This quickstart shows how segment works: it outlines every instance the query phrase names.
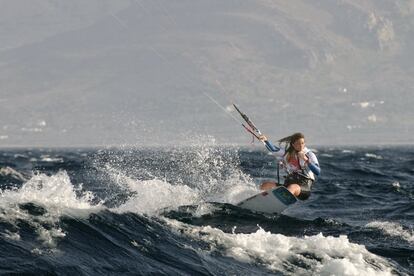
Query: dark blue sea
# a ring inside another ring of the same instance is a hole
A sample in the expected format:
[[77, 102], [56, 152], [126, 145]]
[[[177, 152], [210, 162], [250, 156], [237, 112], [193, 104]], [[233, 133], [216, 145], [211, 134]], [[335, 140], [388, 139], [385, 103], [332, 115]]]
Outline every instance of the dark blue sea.
[[0, 273], [4, 275], [373, 275], [414, 275], [414, 147], [354, 147], [316, 148], [322, 171], [309, 200], [292, 205], [281, 215], [265, 215], [238, 208], [234, 204], [258, 191], [256, 186], [263, 180], [276, 178], [275, 158], [258, 145], [250, 147], [225, 147], [204, 145], [184, 148], [106, 149], [4, 149], [0, 151]]

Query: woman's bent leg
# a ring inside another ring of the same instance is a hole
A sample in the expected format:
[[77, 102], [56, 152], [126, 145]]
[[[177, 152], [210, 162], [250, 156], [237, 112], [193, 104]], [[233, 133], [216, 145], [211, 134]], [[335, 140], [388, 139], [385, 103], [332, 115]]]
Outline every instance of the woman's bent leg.
[[274, 188], [278, 186], [279, 185], [275, 182], [271, 181], [267, 181], [263, 182], [260, 186], [260, 189], [263, 190], [269, 190]]
[[297, 184], [289, 184], [287, 188], [295, 197], [298, 197], [300, 195], [301, 191], [301, 187]]

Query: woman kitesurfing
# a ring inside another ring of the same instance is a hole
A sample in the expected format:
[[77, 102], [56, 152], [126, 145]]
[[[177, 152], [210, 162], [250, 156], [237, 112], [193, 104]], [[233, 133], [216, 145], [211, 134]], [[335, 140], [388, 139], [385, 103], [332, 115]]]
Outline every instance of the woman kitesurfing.
[[[301, 133], [294, 133], [294, 134], [278, 140], [279, 144], [283, 143], [287, 144], [285, 148], [279, 147], [276, 146], [269, 141], [266, 136], [260, 134], [259, 138], [265, 145], [267, 149], [278, 156], [283, 158], [282, 161], [283, 166], [286, 170], [287, 174], [283, 185], [296, 197], [301, 200], [305, 200], [309, 198], [312, 186], [315, 181], [315, 175], [319, 176], [321, 170], [320, 169], [316, 155], [305, 146], [305, 136]], [[282, 184], [271, 181], [266, 181], [261, 184], [260, 188], [263, 190], [268, 190], [276, 187]]]
[[[245, 129], [264, 144], [269, 151], [276, 154], [280, 158], [282, 158], [282, 164], [287, 173], [283, 186], [285, 186], [290, 193], [300, 200], [305, 200], [309, 198], [311, 192], [312, 186], [316, 179], [316, 176], [320, 176], [320, 167], [316, 155], [305, 146], [305, 136], [301, 133], [295, 133], [279, 140], [279, 146], [276, 146], [267, 139], [245, 114], [241, 112], [237, 106], [233, 104], [233, 105], [237, 111], [246, 122], [248, 126], [241, 124]], [[260, 189], [265, 190], [269, 190], [282, 185], [279, 180], [279, 172], [278, 175], [278, 182], [272, 181], [266, 181], [261, 184]], [[281, 147], [281, 143], [285, 143], [285, 148]]]
[[[233, 106], [247, 124], [241, 123], [244, 129], [253, 135], [253, 139], [255, 138], [263, 142], [267, 149], [282, 159], [282, 164], [287, 173], [284, 183], [280, 183], [279, 174], [279, 163], [278, 161], [277, 174], [277, 181], [265, 181], [260, 186], [260, 190], [271, 190], [279, 186], [283, 186], [296, 198], [300, 200], [305, 200], [309, 198], [313, 184], [316, 180], [316, 176], [319, 176], [321, 171], [318, 160], [315, 154], [306, 147], [305, 142], [305, 138], [303, 134], [298, 132], [279, 140], [279, 146], [276, 146], [268, 140], [254, 124], [247, 115], [242, 112], [234, 103]], [[205, 93], [207, 97], [222, 109], [236, 121], [240, 123], [239, 121], [215, 100], [209, 95]], [[284, 148], [280, 145], [285, 144]]]

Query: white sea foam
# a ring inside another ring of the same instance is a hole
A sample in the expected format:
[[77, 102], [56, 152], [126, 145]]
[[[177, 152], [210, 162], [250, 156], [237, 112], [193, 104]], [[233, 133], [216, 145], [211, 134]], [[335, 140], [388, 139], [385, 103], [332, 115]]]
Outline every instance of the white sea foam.
[[200, 217], [204, 215], [210, 214], [217, 210], [218, 208], [212, 204], [210, 203], [203, 203], [198, 205], [196, 210], [193, 214], [193, 216], [198, 217]]
[[[126, 182], [130, 191], [134, 192], [127, 202], [112, 210], [118, 212], [131, 212], [138, 213], [155, 214], [167, 208], [171, 209], [186, 205], [199, 205], [194, 214], [197, 216], [213, 212], [216, 209], [211, 205], [206, 203], [206, 199], [202, 196], [204, 192], [196, 188], [191, 188], [185, 185], [173, 185], [163, 180], [157, 179], [141, 181], [132, 179], [125, 176], [122, 182]], [[251, 186], [239, 184], [231, 186], [222, 194], [218, 193], [214, 197], [210, 197], [208, 201], [228, 203], [236, 203], [247, 197], [257, 193], [257, 190]]]
[[[72, 184], [68, 175], [64, 170], [54, 175], [50, 176], [43, 174], [39, 174], [35, 175], [25, 183], [20, 189], [8, 190], [4, 190], [0, 192], [0, 220], [13, 225], [13, 229], [19, 229], [18, 222], [22, 220], [31, 225], [35, 230], [38, 235], [38, 239], [46, 246], [54, 246], [56, 239], [63, 237], [65, 234], [58, 224], [59, 220], [62, 215], [79, 217], [87, 217], [91, 212], [95, 212], [103, 208], [102, 204], [92, 204], [93, 196], [91, 192], [81, 192], [81, 186], [75, 188]], [[25, 208], [20, 207], [29, 203], [34, 204], [43, 210], [37, 214], [32, 214]], [[14, 237], [20, 233], [13, 232]]]
[[411, 244], [414, 244], [414, 231], [411, 229], [405, 229], [399, 224], [394, 222], [380, 221], [374, 221], [367, 224], [366, 223], [366, 227], [379, 229], [384, 233], [392, 237], [396, 237], [405, 240]]
[[320, 234], [313, 236], [306, 236], [302, 238], [292, 237], [288, 237], [281, 234], [273, 234], [260, 229], [254, 233], [248, 234], [244, 234], [226, 233], [218, 229], [209, 226], [201, 227], [188, 225], [177, 221], [167, 219], [167, 224], [175, 230], [194, 239], [207, 242], [212, 250], [242, 262], [261, 264], [272, 271], [284, 274], [299, 275], [371, 275], [375, 276], [384, 275], [392, 275], [392, 267], [386, 260], [371, 253], [362, 245], [351, 243], [346, 236], [333, 237]]
[[14, 154], [13, 157], [16, 158], [24, 158], [24, 159], [29, 157], [25, 154], [16, 153], [18, 154]]
[[401, 187], [399, 182], [398, 181], [394, 181], [392, 184], [392, 186], [398, 189]]
[[369, 158], [375, 159], [379, 159], [379, 160], [384, 158], [382, 156], [370, 153], [366, 153], [365, 156]]
[[21, 239], [20, 234], [16, 232], [12, 232], [8, 230], [4, 230], [6, 231], [2, 234], [3, 236], [4, 237], [8, 239], [17, 241]]
[[48, 155], [41, 155], [41, 161], [46, 162], [58, 162], [63, 163], [63, 158], [57, 157], [52, 157]]
[[[174, 185], [160, 179], [144, 180], [143, 181], [134, 179], [127, 176], [123, 176], [117, 175], [119, 183], [126, 183], [128, 190], [134, 192], [127, 202], [118, 207], [114, 208], [113, 211], [121, 213], [128, 212], [132, 212], [140, 214], [156, 214], [166, 208], [171, 209], [186, 205], [199, 205], [194, 215], [203, 215], [211, 212], [215, 210], [211, 205], [206, 203], [206, 199], [202, 196], [203, 192], [196, 188], [192, 188], [186, 185]], [[224, 194], [216, 194], [216, 197], [210, 198], [209, 201], [231, 203], [235, 203], [257, 192], [254, 188], [244, 185], [233, 185]]]
[[[210, 208], [204, 203], [209, 202], [231, 203], [234, 204], [258, 192], [257, 188], [252, 179], [237, 168], [229, 166], [220, 149], [211, 147], [201, 147], [187, 157], [189, 160], [180, 164], [180, 173], [192, 176], [188, 179], [196, 179], [197, 183], [187, 183], [181, 179], [175, 183], [170, 183], [165, 179], [161, 179], [144, 170], [136, 168], [135, 172], [139, 171], [139, 174], [152, 179], [140, 180], [129, 176], [128, 172], [124, 171], [109, 164], [104, 165], [105, 171], [116, 185], [125, 188], [133, 193], [127, 202], [113, 209], [117, 212], [130, 212], [151, 214], [155, 214], [166, 208], [175, 208], [185, 205], [200, 205], [194, 215], [206, 214], [206, 212], [212, 212], [216, 208]], [[171, 154], [182, 154], [181, 152], [175, 153]]]
[[93, 199], [93, 195], [90, 191], [82, 192], [80, 197], [76, 196], [76, 191], [81, 191], [82, 187], [80, 186], [76, 188], [72, 185], [71, 181], [68, 175], [65, 171], [61, 171], [51, 176], [40, 174], [35, 175], [30, 179], [18, 190], [6, 190], [1, 193], [2, 203], [18, 204], [32, 202], [30, 203], [35, 203], [47, 209], [50, 214], [62, 215], [78, 215], [78, 210], [88, 210], [100, 208], [100, 205], [92, 205], [91, 202]]
[[[172, 185], [166, 181], [156, 178], [149, 180], [140, 180], [132, 178], [122, 171], [106, 164], [105, 169], [108, 175], [115, 184], [130, 191], [132, 193], [127, 201], [121, 205], [112, 209], [112, 211], [120, 213], [131, 212], [141, 214], [156, 214], [166, 208], [172, 208], [187, 205], [196, 204], [200, 202], [200, 197], [197, 191], [185, 185]], [[146, 173], [150, 176], [153, 177], [151, 173]]]
[[25, 181], [27, 180], [24, 175], [14, 169], [10, 167], [7, 166], [5, 167], [0, 168], [0, 175], [5, 176], [9, 176], [13, 178], [18, 180]]
[[199, 203], [200, 199], [199, 195], [196, 191], [185, 185], [172, 185], [169, 183], [158, 179], [142, 181], [130, 179], [128, 182], [129, 189], [135, 193], [131, 196], [127, 202], [118, 207], [113, 209], [114, 211], [122, 213], [127, 212], [154, 214], [163, 209], [178, 207], [184, 205], [190, 205]]
[[[112, 169], [111, 173], [113, 178], [118, 185], [125, 187], [133, 193], [127, 202], [118, 207], [114, 208], [113, 211], [122, 213], [125, 212], [132, 212], [140, 214], [156, 214], [166, 208], [170, 209], [185, 205], [199, 205], [194, 215], [200, 215], [209, 213], [215, 210], [211, 205], [207, 204], [205, 198], [202, 196], [203, 192], [197, 188], [192, 188], [186, 185], [178, 184], [174, 185], [164, 180], [157, 179], [147, 180], [140, 180], [134, 179], [116, 170]], [[256, 193], [256, 189], [251, 186], [239, 183], [239, 185], [233, 185], [222, 195], [215, 198], [210, 198], [211, 201], [218, 202], [236, 203], [252, 194]], [[231, 178], [226, 181], [233, 183]]]

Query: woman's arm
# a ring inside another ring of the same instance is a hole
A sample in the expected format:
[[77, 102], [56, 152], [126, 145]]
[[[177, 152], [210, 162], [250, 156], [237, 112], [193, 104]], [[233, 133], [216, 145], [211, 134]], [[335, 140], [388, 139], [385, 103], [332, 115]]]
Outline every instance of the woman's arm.
[[309, 168], [315, 175], [319, 176], [321, 171], [320, 167], [319, 166], [318, 161], [315, 154], [313, 152], [309, 152], [305, 155], [308, 157], [307, 164]]
[[281, 148], [276, 146], [271, 142], [269, 140], [268, 141], [266, 136], [263, 135], [258, 138], [265, 144], [265, 145], [267, 149], [271, 152], [281, 154], [283, 155], [283, 150], [281, 150]]
[[276, 152], [280, 151], [280, 148], [271, 143], [270, 141], [266, 140], [264, 142], [267, 149], [272, 152]]

